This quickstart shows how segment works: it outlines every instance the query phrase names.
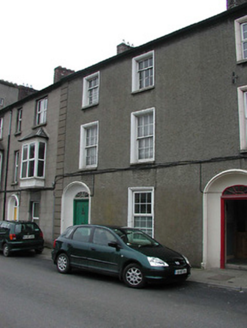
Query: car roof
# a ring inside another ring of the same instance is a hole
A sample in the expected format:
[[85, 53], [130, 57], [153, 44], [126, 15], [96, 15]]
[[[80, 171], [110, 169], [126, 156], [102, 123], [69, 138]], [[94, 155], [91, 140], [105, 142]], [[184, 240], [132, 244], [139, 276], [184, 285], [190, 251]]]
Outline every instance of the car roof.
[[0, 221], [0, 223], [6, 222], [4, 223], [22, 224], [37, 224], [35, 222], [29, 221], [25, 221], [19, 220], [21, 221], [9, 220], [4, 220]]
[[134, 230], [140, 230], [140, 229], [132, 227], [123, 226], [115, 225], [109, 225], [93, 224], [82, 224], [78, 225], [74, 225], [67, 228], [87, 227], [94, 227], [107, 228], [112, 230], [116, 229], [127, 230], [127, 229]]

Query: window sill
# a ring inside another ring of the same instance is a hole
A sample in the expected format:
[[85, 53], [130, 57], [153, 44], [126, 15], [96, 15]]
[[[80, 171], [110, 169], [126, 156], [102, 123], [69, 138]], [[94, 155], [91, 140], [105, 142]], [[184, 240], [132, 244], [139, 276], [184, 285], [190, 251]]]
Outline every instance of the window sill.
[[98, 106], [99, 104], [99, 102], [89, 105], [87, 105], [82, 107], [82, 110], [85, 110], [93, 108]]
[[90, 167], [82, 167], [78, 169], [81, 171], [95, 171], [99, 168], [96, 166], [92, 166]]
[[130, 163], [131, 166], [137, 166], [148, 165], [152, 166], [155, 162], [156, 161], [152, 159], [152, 160], [141, 161], [133, 162]]
[[237, 61], [237, 65], [239, 65], [247, 63], [247, 58], [243, 59], [241, 59]]
[[43, 188], [45, 185], [45, 180], [42, 178], [36, 178], [32, 177], [34, 178], [28, 178], [20, 180], [20, 187], [23, 188]]
[[32, 127], [33, 130], [43, 126], [46, 126], [47, 124], [47, 122], [43, 123], [38, 125], [36, 125]]
[[137, 94], [151, 90], [155, 88], [154, 84], [153, 86], [152, 86], [145, 88], [135, 90], [130, 93], [134, 95]]

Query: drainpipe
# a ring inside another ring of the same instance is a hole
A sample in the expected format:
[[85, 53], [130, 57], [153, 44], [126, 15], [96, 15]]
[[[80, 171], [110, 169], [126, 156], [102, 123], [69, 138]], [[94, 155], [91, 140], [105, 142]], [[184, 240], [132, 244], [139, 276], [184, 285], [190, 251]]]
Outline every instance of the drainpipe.
[[10, 143], [11, 128], [12, 120], [12, 109], [10, 112], [9, 128], [8, 135], [7, 148], [6, 161], [5, 176], [4, 193], [3, 211], [3, 220], [5, 220], [6, 204], [7, 193], [7, 189], [8, 171], [9, 161]]

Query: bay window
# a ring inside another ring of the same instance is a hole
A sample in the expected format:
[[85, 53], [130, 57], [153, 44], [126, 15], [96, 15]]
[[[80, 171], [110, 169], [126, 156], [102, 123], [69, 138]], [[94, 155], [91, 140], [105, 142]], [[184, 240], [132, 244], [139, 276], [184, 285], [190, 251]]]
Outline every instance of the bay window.
[[[27, 143], [22, 146], [21, 169], [21, 180], [24, 181], [28, 179], [44, 179], [45, 177], [45, 165], [46, 147], [46, 143], [42, 141], [32, 141], [34, 142]], [[23, 181], [22, 184], [23, 186]]]

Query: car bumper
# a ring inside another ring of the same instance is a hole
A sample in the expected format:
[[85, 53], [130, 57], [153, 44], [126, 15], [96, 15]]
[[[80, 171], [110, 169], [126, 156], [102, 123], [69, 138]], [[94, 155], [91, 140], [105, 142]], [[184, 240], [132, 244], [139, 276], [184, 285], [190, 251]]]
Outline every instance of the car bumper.
[[14, 242], [8, 243], [9, 249], [11, 252], [18, 251], [26, 250], [30, 250], [34, 249], [41, 250], [44, 248], [44, 241], [40, 241], [34, 240], [36, 241], [29, 241], [25, 243], [21, 242]]
[[145, 277], [147, 281], [182, 281], [187, 279], [190, 274], [191, 270], [192, 269], [188, 266], [184, 266], [186, 267], [181, 267], [175, 268], [171, 267], [167, 268], [158, 268], [150, 269], [145, 272]]

